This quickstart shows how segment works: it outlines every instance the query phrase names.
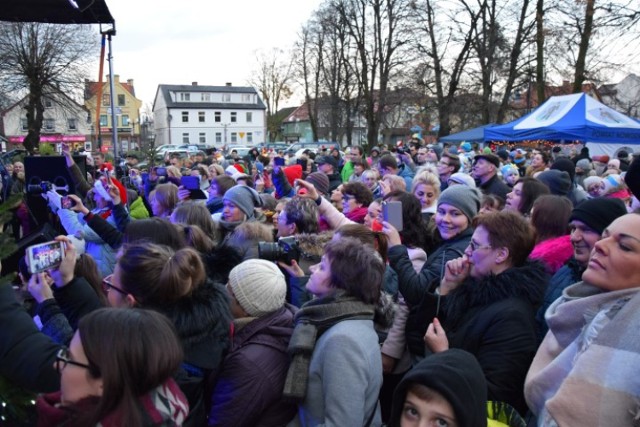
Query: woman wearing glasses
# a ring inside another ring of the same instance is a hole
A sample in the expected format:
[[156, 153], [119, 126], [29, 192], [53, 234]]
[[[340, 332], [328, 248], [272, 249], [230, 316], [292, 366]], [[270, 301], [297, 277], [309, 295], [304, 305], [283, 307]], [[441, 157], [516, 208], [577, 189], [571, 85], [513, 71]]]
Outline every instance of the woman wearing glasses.
[[489, 400], [509, 403], [523, 415], [527, 409], [523, 394], [524, 379], [537, 348], [535, 310], [540, 303], [548, 280], [543, 265], [526, 260], [534, 244], [534, 235], [527, 221], [520, 215], [509, 212], [499, 212], [477, 216], [473, 223], [475, 230], [463, 256], [447, 263], [444, 276], [435, 294], [428, 294], [420, 308], [431, 318], [423, 341], [432, 352], [437, 353], [452, 348], [464, 349], [477, 357], [487, 379]]
[[68, 349], [64, 347], [57, 352], [55, 366], [60, 374], [60, 391], [40, 396], [36, 404], [40, 427], [61, 425], [88, 426], [102, 425], [107, 426], [125, 425], [130, 426], [181, 426], [189, 411], [188, 402], [172, 377], [182, 361], [182, 350], [172, 325], [166, 317], [154, 311], [115, 309], [99, 309], [82, 318]]

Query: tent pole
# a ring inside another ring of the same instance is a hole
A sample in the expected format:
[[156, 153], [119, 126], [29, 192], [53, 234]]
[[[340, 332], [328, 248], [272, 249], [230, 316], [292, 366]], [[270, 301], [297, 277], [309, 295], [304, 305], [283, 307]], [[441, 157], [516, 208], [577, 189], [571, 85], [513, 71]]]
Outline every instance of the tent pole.
[[113, 66], [112, 43], [112, 34], [108, 32], [107, 36], [108, 42], [108, 51], [109, 71], [110, 91], [110, 95], [112, 126], [112, 137], [114, 157], [114, 163], [118, 162], [118, 145], [117, 122], [115, 98], [115, 90], [114, 79]]

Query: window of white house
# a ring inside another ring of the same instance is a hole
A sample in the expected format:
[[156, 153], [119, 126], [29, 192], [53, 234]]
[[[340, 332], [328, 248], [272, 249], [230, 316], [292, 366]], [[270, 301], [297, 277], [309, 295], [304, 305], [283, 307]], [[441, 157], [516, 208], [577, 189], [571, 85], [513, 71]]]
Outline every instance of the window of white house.
[[130, 120], [128, 115], [122, 115], [121, 122], [123, 123], [121, 123], [123, 127], [130, 126]]
[[237, 112], [231, 112], [230, 114], [230, 118], [231, 122], [237, 122]]
[[100, 126], [106, 127], [107, 125], [108, 127], [108, 116], [106, 115], [100, 115]]
[[215, 142], [217, 143], [221, 143], [222, 141], [222, 133], [220, 132], [216, 132], [215, 135]]
[[222, 98], [223, 102], [229, 102], [231, 101], [231, 97], [229, 93], [224, 93], [226, 94], [222, 94]]
[[189, 120], [189, 112], [187, 111], [183, 111], [182, 114], [182, 122], [188, 122]]
[[23, 131], [27, 131], [28, 129], [28, 123], [26, 118], [22, 118], [24, 119], [20, 119], [21, 129]]
[[51, 131], [55, 130], [55, 119], [44, 119], [43, 124], [43, 128], [47, 131]]
[[199, 122], [204, 123], [205, 121], [205, 112], [201, 111], [202, 112], [198, 112], [198, 118]]
[[221, 112], [217, 111], [214, 114], [214, 118], [215, 122], [221, 122]]
[[252, 132], [247, 132], [247, 143], [252, 143], [253, 141], [253, 136]]
[[180, 93], [180, 100], [183, 101], [189, 102], [190, 100], [190, 93]]
[[74, 118], [69, 118], [68, 121], [68, 129], [71, 130], [77, 130], [77, 120]]
[[251, 94], [242, 94], [242, 102], [249, 103], [251, 102]]
[[125, 106], [125, 95], [123, 94], [118, 94], [117, 97], [117, 102], [118, 106]]
[[206, 142], [206, 134], [204, 133], [199, 133], [199, 143], [205, 144]]
[[183, 143], [188, 144], [189, 142], [189, 133], [183, 133], [182, 135], [182, 139]]
[[235, 132], [231, 132], [231, 143], [237, 143], [237, 133]]
[[106, 93], [102, 95], [102, 105], [105, 106], [110, 106], [110, 94], [108, 93]]
[[208, 93], [201, 93], [201, 101], [206, 102], [210, 102], [211, 98], [210, 94]]
[[246, 121], [247, 123], [251, 123], [252, 121], [252, 112], [246, 112]]
[[44, 107], [47, 108], [51, 108], [53, 107], [53, 103], [51, 99], [47, 98], [44, 98], [43, 103]]

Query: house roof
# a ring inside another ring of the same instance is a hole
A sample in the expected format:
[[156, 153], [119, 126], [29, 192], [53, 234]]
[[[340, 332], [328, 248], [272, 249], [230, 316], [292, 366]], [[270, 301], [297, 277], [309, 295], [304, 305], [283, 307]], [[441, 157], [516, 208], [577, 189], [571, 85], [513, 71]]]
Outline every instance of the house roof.
[[[28, 97], [28, 95], [23, 97], [19, 100], [12, 104], [12, 105], [1, 111], [0, 116], [4, 116], [12, 110], [17, 107], [23, 108], [25, 101]], [[80, 109], [84, 110], [88, 112], [89, 110], [84, 105], [80, 104], [69, 96], [62, 92], [58, 92], [55, 96], [61, 96], [65, 98]], [[47, 98], [47, 93], [43, 94], [43, 98]]]
[[189, 92], [212, 93], [239, 93], [258, 94], [255, 88], [251, 87], [229, 86], [212, 86], [190, 85], [170, 85], [162, 84], [158, 86], [157, 93], [161, 92], [168, 108], [193, 109], [227, 109], [231, 108], [238, 109], [261, 109], [266, 110], [266, 106], [260, 97], [257, 97], [258, 102], [254, 104], [228, 103], [204, 102], [185, 102], [173, 101], [170, 95], [171, 92]]
[[[97, 93], [101, 83], [97, 82], [85, 81], [85, 101], [91, 98]], [[128, 92], [135, 97], [135, 91], [133, 85], [120, 81], [119, 84]], [[108, 85], [109, 83], [108, 81], [104, 81], [101, 85]]]

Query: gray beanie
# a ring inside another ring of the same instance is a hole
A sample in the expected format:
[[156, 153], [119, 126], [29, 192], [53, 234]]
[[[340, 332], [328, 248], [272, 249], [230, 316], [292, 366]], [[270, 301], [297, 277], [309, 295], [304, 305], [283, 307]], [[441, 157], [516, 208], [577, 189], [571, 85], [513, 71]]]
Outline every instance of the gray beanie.
[[253, 189], [247, 186], [241, 185], [236, 185], [226, 192], [223, 197], [223, 201], [230, 201], [240, 209], [247, 217], [247, 219], [254, 217], [254, 208], [263, 206], [262, 200], [257, 192]]
[[580, 168], [583, 172], [587, 172], [591, 171], [592, 167], [591, 162], [587, 159], [581, 159], [576, 163], [576, 167]]
[[442, 192], [438, 200], [438, 207], [442, 204], [447, 204], [453, 206], [461, 211], [470, 221], [477, 215], [481, 205], [481, 197], [479, 192], [476, 188], [471, 188], [465, 185], [454, 185], [449, 187], [444, 191]]
[[269, 261], [258, 259], [251, 259], [243, 262], [232, 269], [229, 275], [229, 285], [240, 306], [252, 317], [260, 317], [269, 314], [278, 310], [285, 305], [287, 288], [284, 275], [274, 263]]
[[571, 191], [572, 182], [570, 176], [568, 172], [555, 169], [551, 169], [540, 173], [537, 177], [537, 179], [548, 186], [550, 190], [552, 195], [556, 195], [565, 196]]

